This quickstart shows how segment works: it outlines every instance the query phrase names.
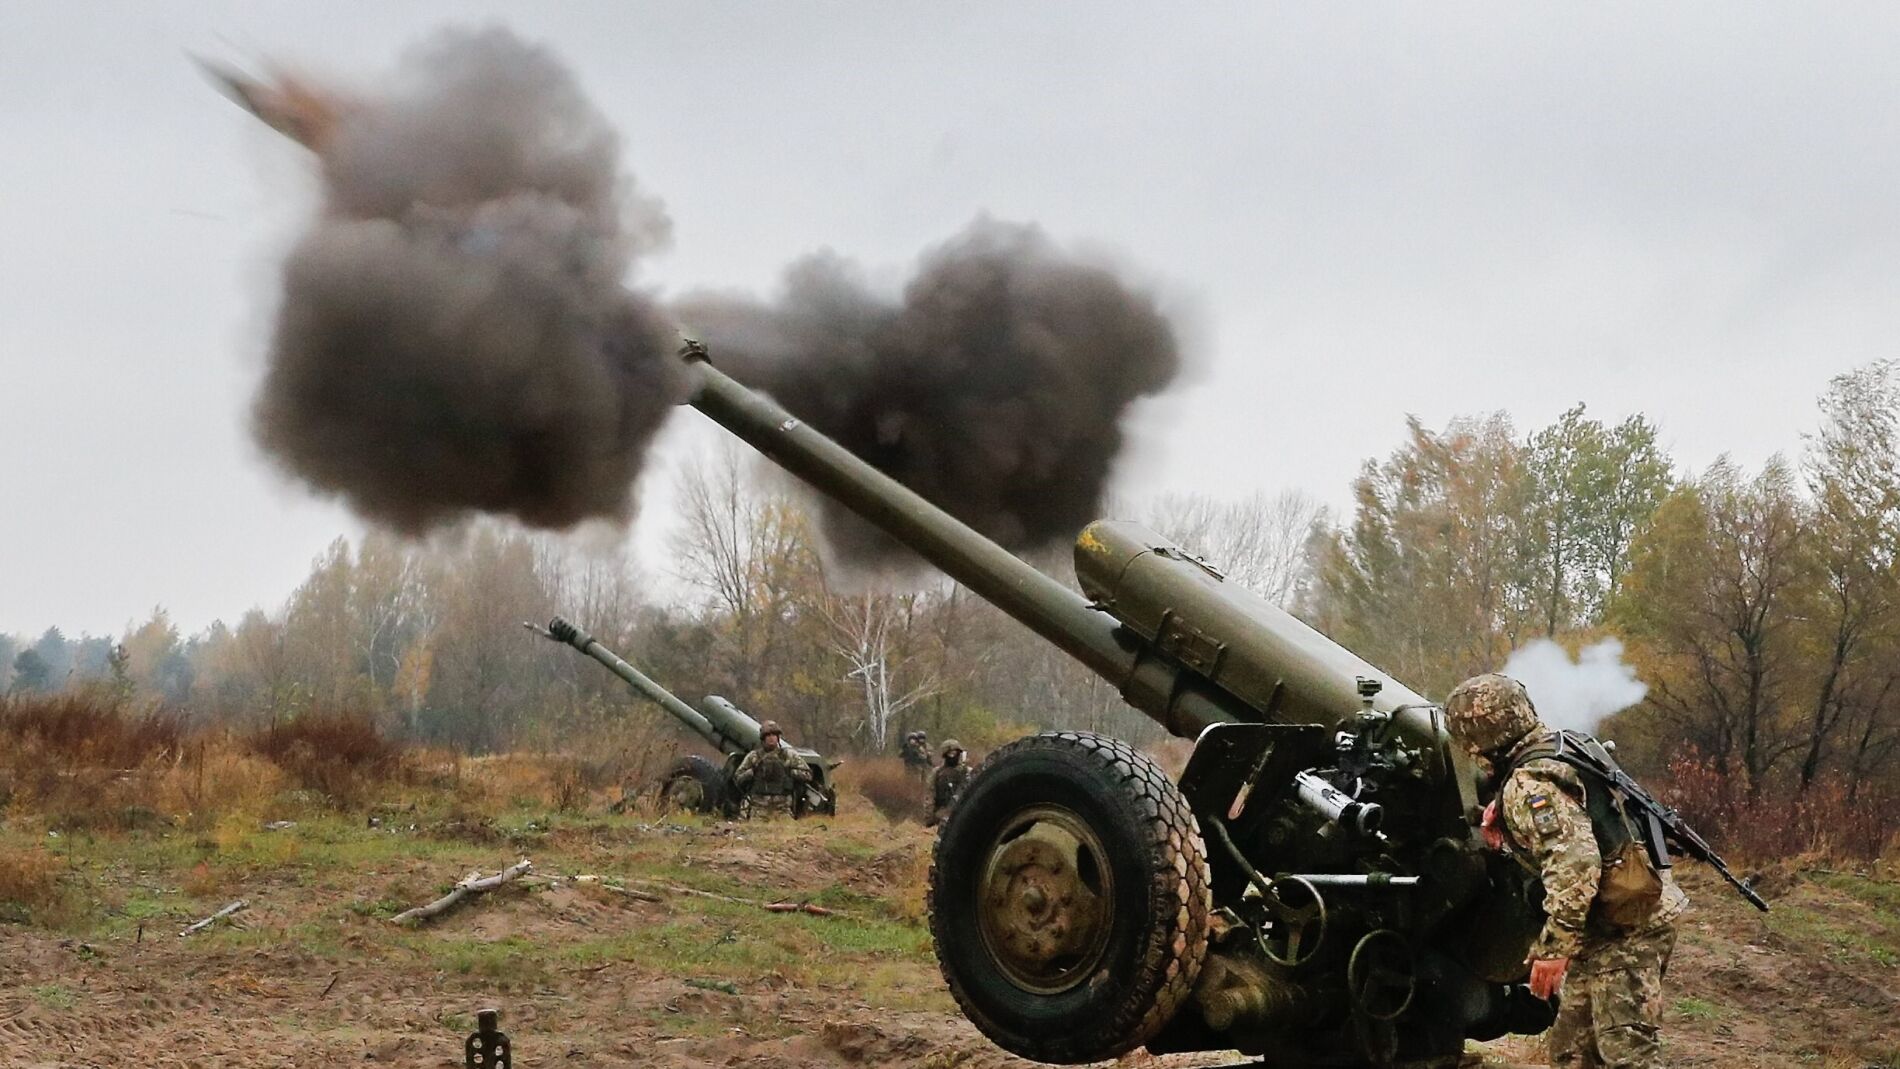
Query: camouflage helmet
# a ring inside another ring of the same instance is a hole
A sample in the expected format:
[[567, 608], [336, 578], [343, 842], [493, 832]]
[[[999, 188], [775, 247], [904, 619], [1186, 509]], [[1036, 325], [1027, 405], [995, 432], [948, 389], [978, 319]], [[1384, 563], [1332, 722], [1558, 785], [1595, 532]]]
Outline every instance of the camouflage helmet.
[[942, 743], [940, 753], [947, 758], [952, 752], [959, 753], [963, 752], [963, 747], [956, 739], [947, 739]]
[[768, 735], [779, 735], [782, 740], [783, 732], [781, 727], [777, 721], [773, 720], [765, 720], [759, 724], [759, 732], [761, 739]]
[[1518, 680], [1494, 672], [1469, 678], [1452, 690], [1444, 705], [1448, 726], [1455, 740], [1475, 754], [1492, 753], [1518, 741], [1538, 727], [1538, 716], [1526, 689]]

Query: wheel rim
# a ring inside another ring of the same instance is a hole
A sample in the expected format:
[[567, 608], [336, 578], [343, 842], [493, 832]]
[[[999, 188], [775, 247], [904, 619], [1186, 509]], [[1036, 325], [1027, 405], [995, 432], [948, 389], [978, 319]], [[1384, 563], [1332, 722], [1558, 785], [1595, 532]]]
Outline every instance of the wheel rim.
[[1013, 984], [1032, 993], [1050, 995], [1069, 990], [1093, 975], [1105, 957], [1112, 927], [1113, 879], [1107, 854], [1093, 828], [1076, 813], [1058, 806], [1039, 806], [1016, 813], [1004, 825], [985, 854], [980, 876], [979, 930], [986, 950], [1000, 972]]

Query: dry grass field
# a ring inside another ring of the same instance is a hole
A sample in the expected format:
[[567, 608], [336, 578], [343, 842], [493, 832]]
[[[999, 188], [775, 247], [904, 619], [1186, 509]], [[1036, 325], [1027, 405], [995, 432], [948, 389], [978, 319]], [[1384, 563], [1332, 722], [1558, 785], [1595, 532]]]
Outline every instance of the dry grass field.
[[[65, 749], [41, 740], [32, 763], [12, 738], [0, 863], [0, 1067], [457, 1065], [477, 1009], [499, 1007], [519, 1066], [1015, 1066], [957, 1015], [937, 973], [922, 913], [930, 833], [911, 819], [890, 820], [847, 780], [840, 817], [803, 822], [725, 822], [612, 808], [618, 788], [589, 785], [568, 760], [524, 755], [474, 760], [385, 751], [360, 739], [348, 760], [335, 724], [326, 750], [305, 741], [222, 737], [159, 760], [100, 745]], [[1766, 881], [1777, 910], [1763, 918], [1724, 892], [1707, 872], [1684, 872], [1697, 904], [1670, 979], [1672, 1065], [1745, 1069], [1807, 1065], [1845, 1069], [1900, 1065], [1900, 882], [1892, 871], [1789, 866]], [[534, 873], [418, 927], [392, 923], [395, 914], [436, 897], [473, 869], [490, 874], [526, 857]], [[1542, 1064], [1534, 1041], [1506, 1041], [1472, 1054], [1489, 1065]], [[187, 938], [179, 931], [240, 897], [248, 908]], [[888, 774], [876, 769], [864, 781], [889, 795]], [[818, 911], [770, 912], [777, 902], [816, 906]], [[1218, 1064], [1217, 1058], [1167, 1060], [1170, 1065]]]

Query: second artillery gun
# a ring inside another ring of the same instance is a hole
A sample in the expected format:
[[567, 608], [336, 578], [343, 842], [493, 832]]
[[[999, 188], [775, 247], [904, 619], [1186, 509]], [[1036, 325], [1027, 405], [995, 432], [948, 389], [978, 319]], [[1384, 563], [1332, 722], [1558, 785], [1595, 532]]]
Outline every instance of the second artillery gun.
[[[557, 616], [545, 628], [526, 622], [523, 626], [550, 639], [570, 646], [604, 665], [630, 685], [638, 693], [687, 726], [724, 756], [723, 765], [699, 755], [684, 755], [663, 778], [659, 791], [662, 801], [684, 808], [736, 817], [744, 812], [746, 798], [735, 782], [737, 768], [744, 755], [760, 743], [760, 723], [721, 696], [707, 695], [696, 710], [606, 647], [585, 630]], [[839, 762], [828, 762], [814, 750], [793, 747], [811, 768], [812, 782], [796, 787], [792, 807], [793, 816], [835, 814], [837, 797], [834, 772]]]

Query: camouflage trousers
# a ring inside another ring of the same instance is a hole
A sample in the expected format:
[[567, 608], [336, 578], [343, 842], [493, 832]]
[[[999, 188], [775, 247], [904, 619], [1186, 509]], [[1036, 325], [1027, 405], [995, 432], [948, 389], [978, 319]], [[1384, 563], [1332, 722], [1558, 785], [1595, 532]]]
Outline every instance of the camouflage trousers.
[[750, 816], [756, 819], [771, 819], [779, 817], [790, 817], [793, 813], [794, 796], [789, 793], [752, 793], [748, 799]]
[[1658, 1069], [1661, 1065], [1659, 1027], [1663, 1006], [1662, 979], [1677, 939], [1673, 923], [1587, 947], [1571, 964], [1562, 986], [1558, 1014], [1549, 1034], [1551, 1069]]

